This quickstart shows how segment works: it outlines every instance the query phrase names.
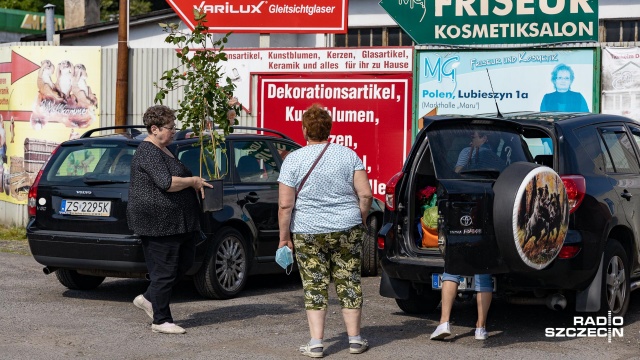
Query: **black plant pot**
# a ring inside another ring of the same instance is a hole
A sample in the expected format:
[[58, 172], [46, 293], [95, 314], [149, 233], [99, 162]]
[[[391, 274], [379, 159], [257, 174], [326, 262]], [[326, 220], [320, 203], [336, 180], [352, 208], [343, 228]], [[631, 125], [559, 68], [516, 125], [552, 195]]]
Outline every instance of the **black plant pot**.
[[223, 179], [208, 180], [207, 183], [212, 184], [214, 188], [205, 187], [205, 197], [202, 203], [202, 212], [212, 212], [221, 210], [223, 207]]

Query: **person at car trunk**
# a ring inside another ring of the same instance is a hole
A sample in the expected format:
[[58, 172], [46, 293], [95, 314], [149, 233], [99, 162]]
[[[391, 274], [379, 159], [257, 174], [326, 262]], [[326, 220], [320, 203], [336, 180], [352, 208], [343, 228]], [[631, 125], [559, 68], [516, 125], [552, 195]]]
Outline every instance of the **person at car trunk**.
[[[471, 136], [470, 146], [461, 150], [454, 171], [458, 174], [462, 169], [475, 168], [480, 168], [500, 166], [499, 159], [493, 152], [489, 142], [489, 134], [479, 131], [474, 131]], [[436, 330], [431, 334], [430, 339], [435, 340], [443, 339], [451, 335], [449, 320], [453, 303], [457, 294], [457, 289], [459, 284], [463, 279], [459, 276], [445, 273], [442, 275], [441, 308], [441, 316], [440, 323]], [[486, 325], [486, 320], [492, 297], [493, 288], [491, 275], [483, 274], [476, 274], [474, 278], [478, 312], [478, 318], [476, 324], [475, 338], [478, 340], [483, 340], [487, 338]]]
[[495, 169], [502, 170], [505, 166], [503, 162], [502, 163], [491, 147], [489, 140], [490, 134], [479, 131], [474, 131], [471, 135], [471, 140], [469, 146], [462, 149], [459, 154], [454, 170], [456, 173], [460, 173], [464, 169]]
[[153, 320], [151, 328], [153, 332], [176, 334], [186, 333], [183, 328], [174, 324], [169, 305], [173, 287], [193, 264], [195, 255], [195, 238], [200, 231], [197, 191], [204, 199], [204, 186], [213, 187], [203, 179], [192, 175], [191, 171], [178, 160], [174, 156], [166, 147], [172, 142], [176, 129], [174, 111], [166, 106], [156, 105], [147, 109], [142, 117], [149, 135], [140, 144], [131, 161], [131, 175], [127, 213], [127, 219], [130, 229], [140, 236], [151, 283], [146, 292], [136, 297], [133, 302], [135, 306], [145, 311]]
[[[460, 276], [443, 273], [442, 277], [441, 304], [441, 316], [439, 325], [429, 338], [432, 340], [441, 340], [451, 335], [449, 320], [454, 301], [457, 294], [458, 288], [460, 281], [464, 281]], [[476, 324], [475, 339], [480, 340], [485, 340], [488, 336], [486, 330], [486, 320], [492, 299], [493, 285], [493, 281], [491, 275], [487, 274], [476, 274], [474, 277], [477, 305], [478, 316]]]
[[[362, 297], [361, 283], [361, 265], [363, 225], [366, 221], [373, 199], [371, 190], [363, 163], [353, 150], [336, 144], [328, 144], [332, 121], [329, 113], [315, 103], [302, 115], [302, 131], [308, 145], [289, 154], [283, 162], [279, 178], [279, 216], [280, 239], [279, 248], [286, 246], [294, 248], [303, 284], [305, 308], [310, 330], [311, 340], [299, 349], [304, 355], [316, 358], [323, 357], [323, 347], [324, 327], [328, 302], [328, 288], [331, 278], [335, 282], [349, 341], [349, 353], [358, 354], [367, 350], [369, 343], [360, 336]], [[318, 158], [317, 166], [309, 173], [313, 163]], [[308, 172], [308, 181], [299, 187]]]

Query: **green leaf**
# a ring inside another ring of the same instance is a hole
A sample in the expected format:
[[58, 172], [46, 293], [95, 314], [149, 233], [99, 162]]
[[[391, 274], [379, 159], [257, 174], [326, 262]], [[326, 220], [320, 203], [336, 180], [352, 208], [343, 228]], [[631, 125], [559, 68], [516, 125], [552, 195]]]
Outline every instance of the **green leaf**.
[[[222, 65], [228, 60], [227, 55], [224, 51], [224, 46], [228, 41], [229, 33], [220, 39], [214, 40], [213, 34], [207, 33], [205, 14], [194, 11], [194, 17], [198, 22], [192, 33], [182, 33], [172, 26], [166, 29], [169, 34], [165, 41], [173, 44], [180, 50], [176, 52], [176, 56], [182, 65], [165, 71], [160, 79], [166, 84], [164, 88], [154, 84], [158, 90], [154, 102], [162, 101], [169, 92], [178, 89], [182, 89], [182, 95], [178, 102], [176, 117], [181, 123], [183, 128], [190, 128], [197, 135], [202, 157], [209, 156], [218, 169], [217, 161], [229, 161], [225, 159], [219, 159], [214, 156], [214, 144], [224, 141], [225, 135], [233, 131], [232, 126], [238, 123], [237, 119], [231, 122], [227, 118], [228, 110], [234, 108], [239, 115], [241, 107], [233, 107], [228, 105], [228, 97], [233, 95], [236, 87], [228, 76], [223, 76]], [[207, 122], [218, 128], [209, 136], [199, 136], [208, 132]], [[213, 173], [214, 177], [219, 177], [220, 173]]]

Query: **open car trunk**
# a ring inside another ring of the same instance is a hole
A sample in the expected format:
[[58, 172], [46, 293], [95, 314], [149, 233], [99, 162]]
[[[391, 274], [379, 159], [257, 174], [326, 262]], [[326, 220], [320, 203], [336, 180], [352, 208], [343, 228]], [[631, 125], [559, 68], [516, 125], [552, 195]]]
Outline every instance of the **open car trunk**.
[[[408, 199], [410, 226], [407, 246], [422, 256], [445, 256], [445, 272], [462, 275], [505, 273], [511, 271], [525, 272], [541, 269], [551, 263], [561, 248], [568, 226], [568, 209], [565, 190], [560, 178], [552, 169], [535, 163], [529, 144], [519, 128], [508, 122], [501, 124], [477, 124], [467, 122], [427, 130], [426, 142], [409, 173], [408, 194], [416, 194]], [[536, 154], [541, 149], [533, 149]]]

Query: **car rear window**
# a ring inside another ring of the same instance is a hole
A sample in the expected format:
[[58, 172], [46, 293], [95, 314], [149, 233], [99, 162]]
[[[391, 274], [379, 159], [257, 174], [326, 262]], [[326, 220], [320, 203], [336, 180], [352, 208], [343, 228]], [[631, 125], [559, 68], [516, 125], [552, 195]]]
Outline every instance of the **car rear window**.
[[[496, 177], [511, 163], [521, 161], [533, 162], [533, 157], [528, 148], [527, 140], [514, 130], [496, 127], [477, 125], [464, 125], [456, 124], [455, 127], [439, 128], [429, 131], [428, 136], [435, 169], [437, 177], [442, 179], [479, 178]], [[486, 137], [486, 141], [482, 145], [478, 156], [471, 144], [475, 136]], [[465, 165], [456, 173], [456, 168], [461, 164]]]
[[98, 181], [102, 183], [114, 182], [118, 183], [129, 182], [130, 176], [130, 164], [136, 148], [125, 144], [111, 143], [95, 143], [91, 144], [84, 144], [80, 146], [61, 146], [54, 156], [51, 160], [51, 164], [46, 171], [45, 178], [47, 182], [54, 183], [71, 183], [75, 181], [88, 183]]

